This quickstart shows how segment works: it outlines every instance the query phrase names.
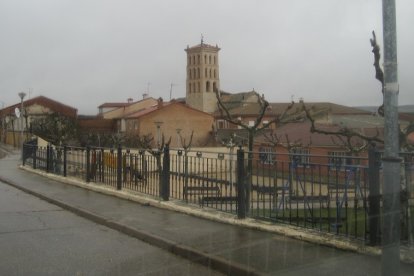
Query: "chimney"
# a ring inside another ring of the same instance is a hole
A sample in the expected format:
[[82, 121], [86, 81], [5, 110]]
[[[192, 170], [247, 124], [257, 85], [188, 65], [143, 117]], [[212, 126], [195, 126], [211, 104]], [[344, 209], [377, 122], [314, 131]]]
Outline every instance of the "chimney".
[[162, 108], [163, 106], [163, 100], [161, 96], [159, 99], [158, 97], [158, 109]]

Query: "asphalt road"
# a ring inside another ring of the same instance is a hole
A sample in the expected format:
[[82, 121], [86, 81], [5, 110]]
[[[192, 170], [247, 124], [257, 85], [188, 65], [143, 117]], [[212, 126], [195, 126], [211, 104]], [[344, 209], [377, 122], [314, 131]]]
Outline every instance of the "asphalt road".
[[187, 260], [103, 226], [89, 221], [62, 209], [0, 182], [0, 275], [201, 275], [222, 275], [215, 271]]

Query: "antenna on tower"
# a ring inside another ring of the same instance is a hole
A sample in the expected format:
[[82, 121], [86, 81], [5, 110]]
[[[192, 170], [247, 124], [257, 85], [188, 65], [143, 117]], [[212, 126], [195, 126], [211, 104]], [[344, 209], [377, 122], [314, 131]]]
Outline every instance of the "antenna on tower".
[[201, 36], [201, 45], [203, 45], [203, 38], [204, 38], [202, 33]]

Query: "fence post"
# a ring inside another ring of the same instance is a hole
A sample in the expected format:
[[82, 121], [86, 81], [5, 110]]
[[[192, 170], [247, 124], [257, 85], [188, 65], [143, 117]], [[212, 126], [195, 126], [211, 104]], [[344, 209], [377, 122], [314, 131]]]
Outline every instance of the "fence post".
[[86, 149], [86, 183], [89, 183], [90, 181], [90, 167], [91, 169], [90, 162], [90, 146], [87, 146]]
[[369, 175], [369, 194], [368, 198], [369, 206], [369, 243], [373, 246], [380, 245], [380, 229], [381, 225], [380, 216], [380, 183], [379, 179], [380, 159], [380, 155], [375, 146], [375, 145], [370, 147], [368, 152], [369, 162], [369, 167], [368, 171]]
[[68, 146], [64, 145], [63, 150], [63, 176], [66, 177], [67, 175], [67, 147]]
[[105, 149], [101, 148], [100, 161], [100, 174], [101, 178], [100, 181], [104, 183], [105, 179], [104, 174], [105, 164], [104, 159], [105, 161], [104, 157], [105, 155], [104, 150]]
[[51, 156], [51, 148], [49, 143], [47, 144], [46, 161], [46, 171], [48, 174], [50, 170]]
[[163, 160], [162, 179], [162, 187], [161, 194], [162, 198], [165, 202], [169, 200], [170, 188], [170, 159], [169, 146], [165, 144], [164, 151]]
[[37, 169], [37, 152], [38, 148], [37, 144], [32, 147], [34, 147], [33, 158], [33, 169]]
[[117, 190], [121, 190], [122, 188], [122, 148], [120, 144], [118, 145], [117, 154]]
[[237, 214], [239, 219], [244, 219], [246, 216], [246, 195], [244, 169], [244, 151], [240, 146], [237, 152], [237, 199], [238, 205]]
[[26, 151], [27, 147], [26, 144], [23, 144], [22, 147], [22, 156], [21, 154], [22, 158], [22, 165], [25, 166], [25, 161], [26, 157], [25, 159], [27, 152], [26, 154], [27, 149]]

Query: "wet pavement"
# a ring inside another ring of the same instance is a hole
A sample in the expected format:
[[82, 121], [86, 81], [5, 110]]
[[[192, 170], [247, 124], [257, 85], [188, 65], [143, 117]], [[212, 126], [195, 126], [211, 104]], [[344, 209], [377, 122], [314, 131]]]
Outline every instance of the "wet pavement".
[[[89, 218], [108, 226], [195, 261], [203, 262], [229, 275], [249, 274], [288, 275], [348, 275], [379, 275], [381, 267], [381, 258], [337, 249], [301, 241], [275, 234], [198, 218], [190, 215], [158, 208], [111, 196], [56, 181], [18, 168], [19, 160], [18, 154], [14, 154], [0, 160], [0, 180], [29, 191], [73, 211], [78, 214]], [[402, 263], [400, 275], [414, 275], [414, 265]]]
[[0, 182], [0, 275], [124, 275], [189, 275], [209, 276], [222, 274], [206, 267], [175, 255], [171, 253], [109, 228], [92, 222], [63, 209], [17, 189]]

